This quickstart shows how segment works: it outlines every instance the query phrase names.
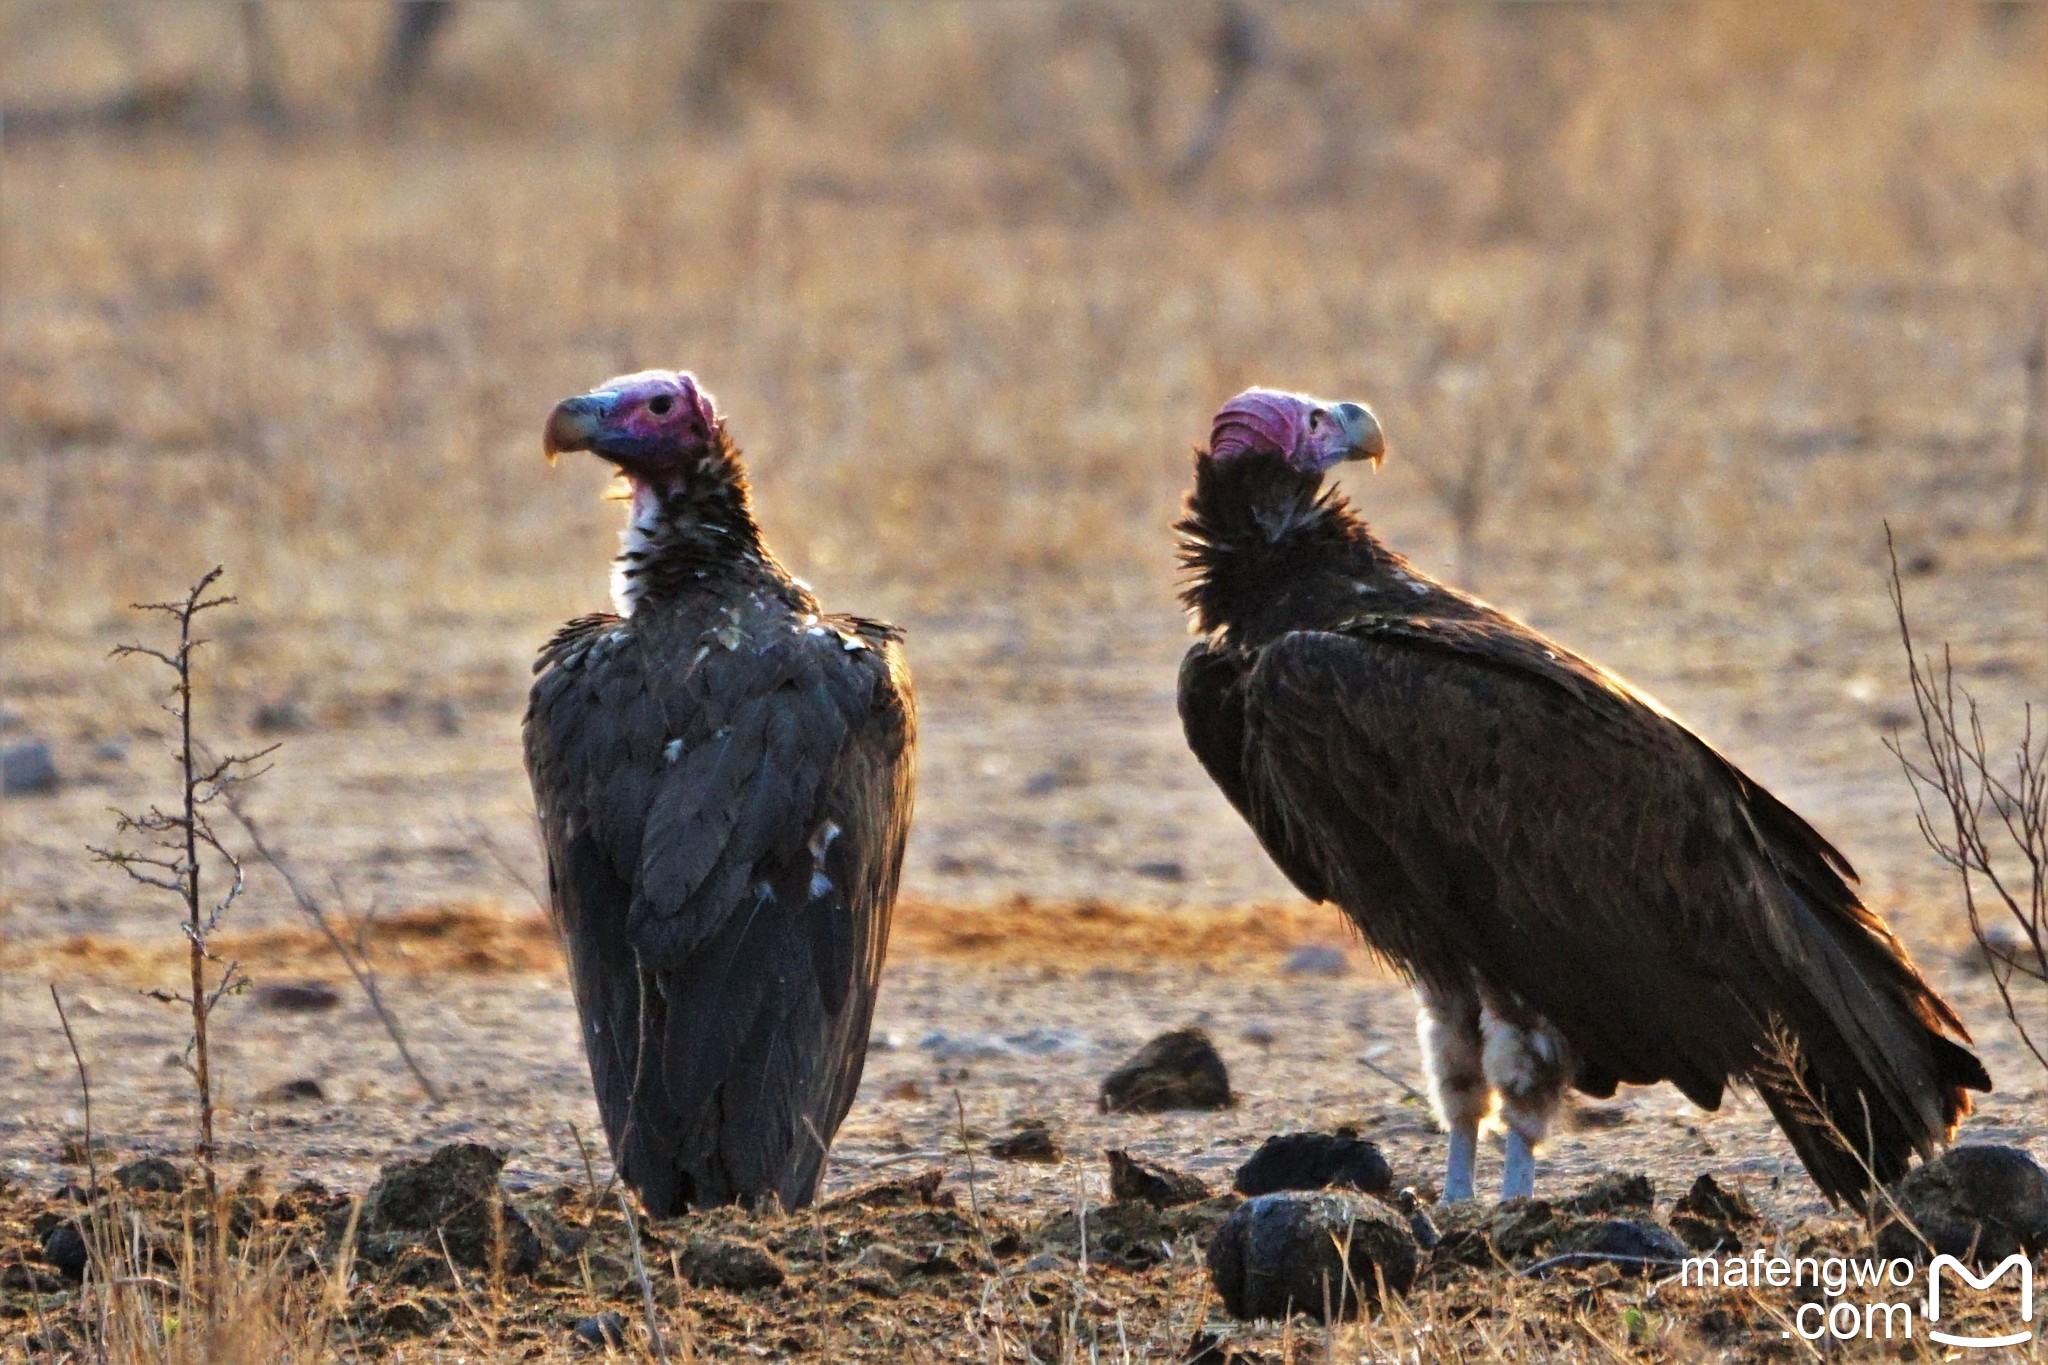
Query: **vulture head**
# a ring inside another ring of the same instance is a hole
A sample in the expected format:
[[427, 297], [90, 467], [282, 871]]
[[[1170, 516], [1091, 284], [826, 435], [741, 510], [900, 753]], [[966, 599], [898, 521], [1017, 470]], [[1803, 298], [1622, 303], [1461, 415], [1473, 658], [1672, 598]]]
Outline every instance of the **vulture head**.
[[563, 451], [590, 451], [611, 462], [636, 483], [660, 487], [676, 484], [718, 447], [721, 424], [713, 398], [688, 371], [648, 370], [615, 378], [587, 393], [562, 401], [551, 412], [544, 431], [543, 447], [551, 463]]
[[1277, 457], [1299, 473], [1319, 475], [1342, 461], [1368, 459], [1377, 466], [1387, 450], [1381, 426], [1369, 407], [1355, 402], [1329, 402], [1305, 395], [1254, 387], [1229, 400], [1215, 415], [1207, 455], [1217, 462], [1253, 456]]

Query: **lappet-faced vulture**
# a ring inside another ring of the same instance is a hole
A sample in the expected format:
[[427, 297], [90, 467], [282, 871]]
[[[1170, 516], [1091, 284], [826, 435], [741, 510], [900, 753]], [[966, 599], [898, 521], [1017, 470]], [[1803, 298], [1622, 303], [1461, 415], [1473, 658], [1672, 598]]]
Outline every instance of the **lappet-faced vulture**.
[[621, 377], [556, 406], [545, 427], [546, 452], [589, 451], [617, 466], [630, 488], [630, 514], [612, 576], [615, 612], [573, 620], [541, 651], [525, 724], [526, 759], [547, 858], [552, 911], [565, 944], [596, 1094], [617, 1168], [652, 1213], [773, 1198], [792, 1208], [814, 1197], [826, 1152], [859, 1083], [911, 811], [915, 720], [911, 684], [897, 630], [878, 621], [825, 613], [809, 588], [783, 570], [761, 540], [738, 450], [711, 397], [688, 372], [651, 371]]
[[1507, 1130], [1503, 1198], [1533, 1191], [1535, 1155], [1568, 1086], [1604, 1098], [1620, 1085], [1670, 1081], [1699, 1106], [1715, 1109], [1730, 1081], [1746, 1082], [1763, 1098], [1823, 1193], [1856, 1204], [1948, 1137], [1988, 1079], [1955, 1012], [1921, 977], [1892, 931], [1857, 897], [1850, 863], [1810, 825], [1644, 693], [1501, 611], [1437, 582], [1381, 542], [1324, 479], [1338, 462], [1384, 456], [1381, 426], [1366, 406], [1254, 388], [1218, 411], [1177, 531], [1198, 642], [1181, 665], [1178, 702], [1191, 749], [1302, 893], [1340, 906], [1376, 953], [1413, 981], [1427, 1083], [1450, 1144], [1444, 1197], [1471, 1198], [1479, 1124], [1493, 1117]]

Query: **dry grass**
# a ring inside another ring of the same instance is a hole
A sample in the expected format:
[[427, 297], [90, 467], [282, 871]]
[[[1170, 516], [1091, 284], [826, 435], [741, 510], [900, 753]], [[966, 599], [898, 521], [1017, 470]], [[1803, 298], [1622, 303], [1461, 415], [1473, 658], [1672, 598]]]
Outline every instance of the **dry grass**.
[[[4, 329], [11, 474], [0, 497], [0, 583], [42, 623], [91, 620], [202, 561], [227, 560], [251, 601], [287, 613], [583, 603], [614, 514], [594, 503], [597, 469], [550, 478], [535, 456], [535, 425], [551, 399], [629, 365], [694, 365], [724, 398], [756, 459], [774, 537], [804, 572], [916, 601], [1020, 582], [1051, 593], [1155, 590], [1168, 562], [1161, 530], [1214, 402], [1252, 379], [1358, 394], [1381, 406], [1401, 460], [1456, 469], [1473, 442], [1500, 443], [1486, 557], [1511, 579], [1598, 541], [1608, 563], [1698, 570], [1739, 533], [1768, 577], [1867, 542], [1877, 512], [1902, 504], [1988, 532], [2008, 500], [2031, 297], [2044, 286], [2048, 22], [2037, 10], [1889, 6], [1881, 23], [1823, 5], [1599, 10], [1274, 10], [1270, 52], [1208, 177], [1170, 193], [1125, 113], [1130, 71], [1091, 27], [1053, 9], [909, 6], [805, 11], [786, 57], [746, 76], [731, 127], [681, 124], [670, 97], [700, 19], [625, 5], [551, 25], [518, 8], [465, 15], [443, 56], [447, 78], [393, 141], [366, 139], [348, 111], [375, 42], [375, 7], [278, 6], [295, 132], [11, 138], [4, 248], [10, 283]], [[9, 103], [44, 106], [119, 84], [95, 24], [23, 4], [11, 11]], [[1122, 19], [1157, 55], [1163, 138], [1183, 136], [1207, 84], [1204, 25], [1164, 5]], [[224, 14], [192, 6], [123, 60], [204, 89], [234, 74], [199, 61]]]
[[[897, 959], [952, 958], [989, 966], [1040, 966], [1070, 970], [1171, 961], [1244, 971], [1271, 971], [1300, 943], [1345, 943], [1349, 933], [1330, 909], [1301, 903], [1242, 907], [1184, 907], [1168, 911], [1097, 903], [1050, 904], [1019, 897], [998, 906], [961, 906], [906, 899], [897, 906], [889, 950]], [[461, 903], [418, 908], [364, 920], [344, 918], [335, 927], [347, 942], [364, 941], [378, 970], [399, 975], [558, 973], [564, 968], [554, 930], [538, 915], [509, 915], [493, 903]], [[146, 943], [124, 935], [82, 935], [0, 946], [0, 971], [96, 983], [154, 984], [185, 961], [182, 943]], [[328, 938], [315, 928], [287, 925], [217, 935], [212, 950], [251, 975], [339, 977], [340, 967]]]

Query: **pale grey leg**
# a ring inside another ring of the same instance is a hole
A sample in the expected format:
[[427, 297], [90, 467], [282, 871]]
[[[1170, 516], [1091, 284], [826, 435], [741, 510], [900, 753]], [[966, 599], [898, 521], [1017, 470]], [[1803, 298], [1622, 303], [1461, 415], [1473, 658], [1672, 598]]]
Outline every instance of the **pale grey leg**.
[[1500, 1097], [1499, 1119], [1507, 1130], [1501, 1199], [1531, 1197], [1534, 1190], [1536, 1151], [1555, 1118], [1575, 1067], [1564, 1037], [1543, 1020], [1523, 1010], [1500, 1011], [1490, 1002], [1481, 1012], [1480, 1026], [1484, 1037], [1483, 1066], [1486, 1079]]
[[1479, 1002], [1471, 992], [1446, 992], [1419, 983], [1416, 989], [1418, 1003], [1417, 1028], [1430, 1100], [1436, 1117], [1449, 1136], [1449, 1151], [1442, 1197], [1447, 1203], [1473, 1198], [1478, 1126], [1492, 1104], [1484, 1066]]
[[1500, 1195], [1502, 1200], [1532, 1197], [1534, 1189], [1536, 1162], [1534, 1147], [1531, 1142], [1521, 1131], [1510, 1128], [1506, 1134], [1503, 1172]]

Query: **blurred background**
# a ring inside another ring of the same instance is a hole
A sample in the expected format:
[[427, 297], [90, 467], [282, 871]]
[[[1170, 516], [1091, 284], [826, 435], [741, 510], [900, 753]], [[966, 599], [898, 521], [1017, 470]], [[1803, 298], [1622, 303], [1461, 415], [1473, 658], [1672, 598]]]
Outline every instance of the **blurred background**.
[[1885, 520], [1898, 532], [1915, 608], [1997, 700], [2043, 677], [2048, 570], [2048, 9], [2015, 3], [1580, 4], [617, 3], [7, 3], [0, 6], [4, 83], [4, 450], [0, 494], [7, 725], [49, 743], [59, 798], [11, 817], [10, 905], [76, 904], [75, 852], [148, 731], [154, 678], [102, 660], [138, 628], [125, 603], [170, 595], [218, 561], [243, 603], [209, 665], [214, 722], [232, 736], [292, 736], [276, 782], [324, 782], [285, 804], [353, 868], [398, 843], [397, 897], [489, 880], [459, 822], [481, 818], [530, 859], [515, 734], [527, 659], [559, 620], [600, 606], [618, 518], [597, 461], [546, 468], [538, 428], [555, 399], [644, 365], [692, 367], [718, 395], [751, 459], [771, 543], [832, 602], [909, 625], [930, 739], [914, 885], [980, 898], [1024, 889], [1232, 901], [1286, 893], [1178, 745], [1170, 694], [1182, 634], [1168, 527], [1211, 410], [1254, 381], [1373, 402], [1394, 454], [1351, 490], [1395, 545], [1641, 679], [1835, 824], [1868, 813], [1909, 842], [1903, 787], [1877, 740], [1905, 698], [1882, 584]]

